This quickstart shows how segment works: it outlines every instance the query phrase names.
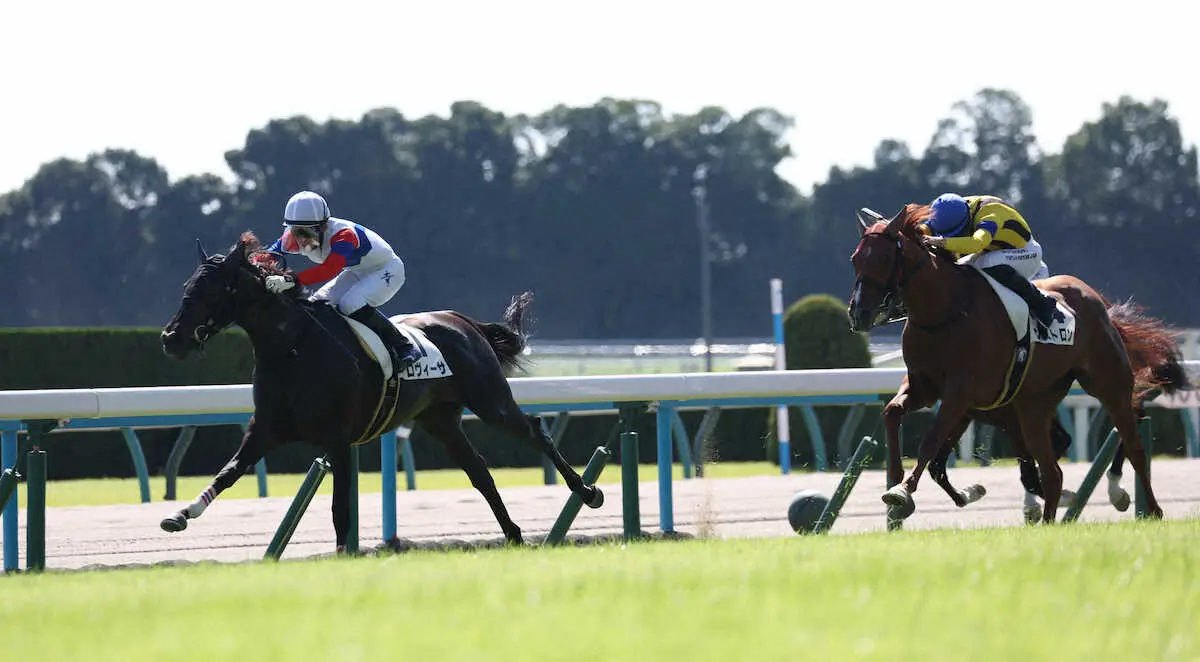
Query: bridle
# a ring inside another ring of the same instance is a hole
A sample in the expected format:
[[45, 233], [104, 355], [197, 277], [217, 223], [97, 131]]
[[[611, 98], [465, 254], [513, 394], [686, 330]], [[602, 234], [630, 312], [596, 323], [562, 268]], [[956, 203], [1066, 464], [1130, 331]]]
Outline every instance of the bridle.
[[[879, 303], [875, 308], [872, 325], [877, 326], [906, 317], [903, 307], [901, 293], [906, 283], [928, 265], [925, 261], [919, 261], [915, 266], [911, 266], [906, 262], [901, 237], [897, 235], [894, 242], [893, 264], [887, 281], [882, 283], [876, 279], [869, 276], [860, 276], [857, 280], [860, 285], [866, 285], [883, 292]], [[859, 249], [868, 237], [879, 236], [891, 240], [884, 232], [866, 232], [860, 240]]]
[[[216, 311], [212, 311], [204, 322], [196, 326], [192, 335], [198, 347], [198, 352], [204, 352], [206, 342], [212, 337], [229, 326], [234, 322], [234, 317], [230, 309], [238, 292], [235, 275], [231, 278], [227, 278], [223, 286], [224, 294], [222, 298], [223, 302]], [[200, 301], [206, 304], [202, 299], [191, 294], [185, 294], [182, 302], [186, 305], [190, 302]], [[212, 269], [218, 269], [222, 265], [210, 263], [207, 265]]]

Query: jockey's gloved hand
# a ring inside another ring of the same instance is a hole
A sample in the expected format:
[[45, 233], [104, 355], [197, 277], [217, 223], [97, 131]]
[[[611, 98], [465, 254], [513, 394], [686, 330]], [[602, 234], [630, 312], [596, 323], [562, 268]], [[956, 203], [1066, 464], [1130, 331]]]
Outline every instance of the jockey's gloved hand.
[[273, 293], [278, 293], [283, 292], [295, 286], [295, 282], [290, 277], [281, 275], [271, 275], [266, 277], [265, 282], [266, 288]]

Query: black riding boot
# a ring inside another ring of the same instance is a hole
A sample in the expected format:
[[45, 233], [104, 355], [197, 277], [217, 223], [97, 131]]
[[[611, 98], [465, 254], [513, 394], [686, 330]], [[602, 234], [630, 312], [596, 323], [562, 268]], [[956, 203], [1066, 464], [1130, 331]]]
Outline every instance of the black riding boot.
[[1024, 278], [1012, 267], [1008, 265], [996, 265], [983, 270], [1003, 285], [1016, 293], [1028, 303], [1031, 314], [1045, 327], [1049, 328], [1053, 322], [1056, 311], [1056, 302], [1054, 298], [1043, 295], [1030, 281]]
[[395, 372], [399, 374], [412, 364], [419, 356], [416, 349], [400, 331], [380, 311], [368, 305], [351, 313], [349, 317], [363, 324], [380, 336], [384, 343], [392, 352], [395, 365]]

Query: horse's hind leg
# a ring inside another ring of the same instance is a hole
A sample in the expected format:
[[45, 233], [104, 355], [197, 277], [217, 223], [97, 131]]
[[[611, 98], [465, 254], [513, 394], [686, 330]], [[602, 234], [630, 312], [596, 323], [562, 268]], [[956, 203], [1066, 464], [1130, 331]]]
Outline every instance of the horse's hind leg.
[[1128, 492], [1120, 485], [1123, 476], [1122, 466], [1125, 460], [1123, 443], [1118, 443], [1113, 460], [1107, 473], [1107, 489], [1109, 500], [1116, 510], [1124, 512], [1128, 509], [1131, 503], [1131, 498]]
[[243, 475], [249, 472], [273, 445], [274, 437], [252, 416], [241, 444], [233, 456], [217, 474], [211, 484], [207, 487], [187, 506], [162, 520], [159, 524], [163, 530], [169, 532], [178, 532], [187, 528], [187, 520], [198, 518], [218, 495], [230, 487]]
[[582, 499], [583, 503], [592, 508], [599, 508], [604, 502], [603, 492], [594, 485], [586, 485], [581, 477], [562, 456], [542, 425], [541, 417], [525, 414], [511, 397], [511, 392], [506, 390], [503, 402], [497, 403], [495, 398], [467, 398], [466, 405], [473, 412], [486, 424], [503, 429], [523, 440], [550, 459], [564, 480], [568, 488]]
[[1124, 369], [1112, 370], [1119, 376], [1109, 380], [1100, 380], [1093, 374], [1080, 379], [1080, 383], [1088, 393], [1097, 398], [1108, 412], [1118, 433], [1122, 447], [1127, 448], [1126, 458], [1133, 467], [1136, 475], [1142, 482], [1147, 500], [1147, 512], [1149, 517], [1161, 520], [1163, 513], [1155, 496], [1151, 484], [1145, 450], [1137, 428], [1137, 417], [1132, 401], [1133, 377], [1126, 364]]
[[986, 489], [981, 485], [976, 484], [970, 486], [965, 490], [957, 489], [951, 484], [948, 477], [947, 466], [949, 455], [953, 448], [953, 441], [960, 438], [970, 423], [970, 418], [964, 417], [959, 425], [951, 435], [949, 442], [944, 444], [929, 465], [929, 475], [949, 496], [956, 506], [961, 508], [982, 498], [986, 493]]
[[416, 420], [432, 435], [443, 442], [454, 462], [460, 466], [469, 478], [472, 484], [488, 503], [508, 542], [520, 545], [523, 541], [521, 529], [511, 519], [484, 460], [472, 445], [461, 428], [462, 407], [446, 403], [432, 406], [421, 413]]
[[1043, 523], [1054, 523], [1056, 516], [1056, 512], [1062, 491], [1062, 471], [1058, 464], [1056, 454], [1050, 438], [1050, 412], [1041, 407], [1033, 408], [1020, 412], [1020, 427], [1022, 439], [1025, 446], [1037, 462], [1044, 502], [1042, 516]]

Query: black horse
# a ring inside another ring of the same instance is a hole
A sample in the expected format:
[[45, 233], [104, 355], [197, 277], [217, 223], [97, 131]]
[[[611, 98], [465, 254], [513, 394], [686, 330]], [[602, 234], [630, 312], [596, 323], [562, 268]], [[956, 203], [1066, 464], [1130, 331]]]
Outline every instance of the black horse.
[[161, 522], [164, 531], [181, 531], [221, 493], [249, 471], [270, 450], [289, 441], [307, 441], [324, 449], [333, 468], [332, 516], [338, 550], [344, 550], [349, 524], [350, 448], [414, 419], [442, 443], [491, 507], [508, 543], [521, 544], [522, 531], [510, 518], [486, 464], [460, 428], [464, 406], [486, 424], [508, 431], [550, 457], [567, 484], [592, 509], [603, 505], [603, 493], [593, 485], [586, 485], [578, 473], [566, 462], [544, 430], [540, 417], [525, 414], [513, 399], [506, 375], [519, 366], [526, 339], [521, 326], [533, 296], [527, 292], [513, 299], [501, 323], [481, 323], [455, 311], [426, 312], [403, 317], [402, 324], [421, 329], [442, 354], [453, 375], [441, 378], [401, 382], [394, 404], [386, 410], [380, 406], [385, 387], [382, 368], [364, 349], [347, 322], [331, 305], [302, 298], [296, 289], [273, 295], [264, 285], [265, 276], [279, 271], [256, 258], [260, 253], [259, 239], [247, 231], [226, 255], [207, 255], [197, 241], [201, 263], [185, 285], [180, 307], [160, 336], [164, 352], [179, 359], [202, 347], [211, 336], [235, 323], [248, 334], [254, 353], [253, 394], [254, 410], [241, 446], [195, 501]]

